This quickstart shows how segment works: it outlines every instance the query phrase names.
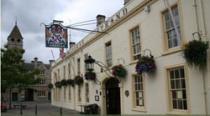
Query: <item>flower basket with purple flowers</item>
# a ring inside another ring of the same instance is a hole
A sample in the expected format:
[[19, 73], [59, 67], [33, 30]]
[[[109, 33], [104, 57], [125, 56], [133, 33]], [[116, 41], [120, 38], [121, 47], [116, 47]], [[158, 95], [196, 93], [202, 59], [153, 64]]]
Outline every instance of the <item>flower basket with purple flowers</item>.
[[156, 69], [156, 67], [154, 58], [150, 53], [150, 56], [141, 56], [136, 66], [136, 71], [139, 75], [140, 74], [144, 72], [146, 72], [150, 73], [155, 71]]

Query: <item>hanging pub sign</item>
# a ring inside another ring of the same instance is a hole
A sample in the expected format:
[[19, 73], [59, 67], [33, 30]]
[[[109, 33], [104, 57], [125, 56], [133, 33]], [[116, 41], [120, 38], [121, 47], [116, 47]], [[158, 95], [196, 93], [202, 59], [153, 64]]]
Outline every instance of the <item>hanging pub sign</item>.
[[56, 22], [57, 21], [53, 21], [53, 23], [49, 25], [47, 25], [45, 26], [46, 42], [46, 47], [62, 48], [68, 48], [68, 43], [67, 28], [60, 24], [62, 23], [58, 21]]

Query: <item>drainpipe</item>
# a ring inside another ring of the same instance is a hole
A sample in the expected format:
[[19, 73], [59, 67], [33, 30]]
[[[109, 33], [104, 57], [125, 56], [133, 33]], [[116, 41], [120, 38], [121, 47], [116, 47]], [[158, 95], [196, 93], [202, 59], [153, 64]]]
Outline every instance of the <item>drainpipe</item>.
[[[205, 32], [201, 34], [205, 34], [203, 35], [206, 36], [206, 27], [205, 22], [206, 24], [205, 20], [204, 13], [203, 3], [203, 0], [200, 0], [201, 8], [201, 14], [202, 22], [201, 22], [203, 25], [203, 30], [200, 30], [200, 27], [198, 13], [198, 7], [197, 0], [193, 0], [193, 5], [195, 14], [196, 24], [197, 32], [199, 32], [199, 33], [203, 31]], [[204, 99], [205, 113], [206, 116], [208, 115], [208, 111], [207, 100], [207, 91], [206, 87], [205, 74], [205, 70], [203, 70], [202, 73], [203, 86], [204, 92]], [[207, 57], [208, 59], [208, 56]]]
[[207, 38], [207, 31], [206, 24], [205, 13], [203, 0], [200, 0], [201, 8], [201, 15], [202, 19], [203, 31], [203, 35], [207, 41], [207, 39], [206, 36]]
[[198, 33], [200, 30], [199, 22], [198, 15], [197, 1], [198, 0], [193, 0], [194, 13], [195, 13], [196, 27]]

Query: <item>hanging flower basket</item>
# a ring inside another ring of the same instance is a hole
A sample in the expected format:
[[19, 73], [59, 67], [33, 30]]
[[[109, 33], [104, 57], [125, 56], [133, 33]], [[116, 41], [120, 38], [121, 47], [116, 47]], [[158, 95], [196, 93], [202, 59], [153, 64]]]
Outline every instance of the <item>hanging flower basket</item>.
[[136, 71], [139, 75], [140, 74], [144, 72], [149, 72], [147, 73], [154, 72], [156, 69], [155, 61], [152, 55], [148, 56], [141, 56], [138, 62], [137, 63], [136, 67]]
[[83, 78], [80, 76], [76, 76], [74, 80], [75, 84], [79, 85], [83, 84]]
[[91, 80], [95, 81], [96, 79], [96, 73], [91, 71], [89, 71], [85, 73], [85, 79], [87, 80]]
[[120, 64], [121, 65], [117, 65], [113, 67], [112, 68], [112, 74], [117, 77], [123, 78], [126, 77], [127, 73], [126, 69]]
[[62, 87], [61, 82], [56, 82], [55, 85], [57, 88], [61, 88]]
[[64, 78], [61, 82], [62, 87], [63, 86], [67, 86], [67, 82]]
[[53, 84], [51, 82], [49, 85], [48, 83], [48, 88], [51, 89], [53, 88]]
[[67, 79], [69, 80], [65, 80], [67, 81], [67, 85], [75, 86], [74, 85], [74, 80], [70, 79]]
[[190, 41], [187, 45], [186, 43], [184, 51], [184, 56], [186, 60], [189, 64], [199, 66], [201, 68], [205, 67], [206, 65], [207, 59], [207, 55], [208, 43], [198, 40], [192, 40], [194, 41]]

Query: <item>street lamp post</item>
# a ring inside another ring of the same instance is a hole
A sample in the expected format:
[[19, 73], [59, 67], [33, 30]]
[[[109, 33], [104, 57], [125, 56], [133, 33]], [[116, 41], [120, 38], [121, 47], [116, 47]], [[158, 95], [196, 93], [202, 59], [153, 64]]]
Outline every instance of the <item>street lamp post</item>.
[[[89, 71], [93, 71], [94, 69], [94, 62], [96, 64], [104, 70], [105, 74], [108, 74], [106, 75], [110, 77], [111, 76], [111, 72], [108, 67], [109, 66], [106, 66], [103, 62], [95, 60], [95, 58], [94, 60], [90, 54], [87, 58], [86, 60], [85, 58], [85, 63], [87, 66], [87, 70]], [[109, 73], [107, 73], [108, 70]]]
[[95, 59], [94, 59], [89, 55], [87, 59], [85, 59], [85, 63], [87, 66], [87, 70], [89, 71], [93, 71], [94, 69], [94, 67]]

